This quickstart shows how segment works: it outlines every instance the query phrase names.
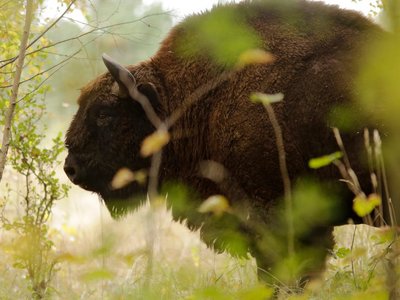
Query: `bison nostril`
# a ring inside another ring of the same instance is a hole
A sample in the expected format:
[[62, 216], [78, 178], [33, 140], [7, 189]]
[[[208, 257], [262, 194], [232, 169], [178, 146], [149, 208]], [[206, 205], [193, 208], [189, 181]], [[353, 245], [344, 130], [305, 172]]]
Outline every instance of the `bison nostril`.
[[64, 166], [64, 171], [71, 180], [75, 177], [76, 173], [75, 168], [70, 166]]
[[68, 177], [73, 183], [77, 184], [77, 182], [79, 175], [79, 169], [75, 159], [74, 156], [70, 155], [68, 155], [65, 161], [64, 167], [64, 171]]

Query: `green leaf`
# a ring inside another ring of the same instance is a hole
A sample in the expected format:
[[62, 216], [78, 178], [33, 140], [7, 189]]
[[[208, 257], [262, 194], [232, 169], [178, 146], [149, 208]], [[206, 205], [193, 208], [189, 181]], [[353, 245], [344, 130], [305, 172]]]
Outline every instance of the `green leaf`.
[[104, 268], [101, 268], [96, 270], [90, 271], [86, 273], [81, 276], [81, 279], [86, 282], [90, 282], [104, 280], [110, 280], [114, 278], [115, 276], [115, 274], [109, 270]]
[[244, 290], [245, 291], [240, 291], [237, 298], [239, 299], [246, 300], [262, 300], [269, 299], [273, 296], [274, 292], [274, 290], [263, 285], [259, 285], [253, 288]]
[[357, 214], [358, 216], [363, 217], [371, 213], [374, 209], [375, 208], [380, 205], [382, 201], [381, 200], [380, 196], [376, 194], [372, 194], [367, 198], [362, 195], [356, 197], [353, 201], [353, 209]]
[[13, 265], [14, 268], [17, 269], [25, 269], [26, 265], [21, 262], [15, 262]]
[[282, 101], [284, 98], [284, 94], [281, 93], [273, 94], [257, 93], [259, 92], [251, 94], [250, 99], [252, 101], [255, 103], [260, 103], [264, 105], [270, 105], [270, 104]]
[[211, 286], [201, 289], [200, 289], [194, 293], [190, 299], [199, 300], [207, 299], [220, 300], [233, 299], [230, 297], [215, 286]]
[[148, 157], [160, 151], [165, 145], [169, 143], [170, 139], [170, 135], [167, 131], [163, 130], [158, 130], [148, 136], [143, 140], [140, 152], [143, 157]]
[[342, 247], [340, 248], [336, 251], [336, 255], [340, 258], [344, 258], [350, 254], [351, 252], [350, 248]]
[[316, 158], [311, 159], [309, 162], [309, 167], [313, 169], [316, 169], [327, 166], [331, 164], [335, 161], [343, 157], [343, 156], [342, 152], [338, 151], [328, 155], [323, 156]]
[[265, 64], [272, 63], [275, 59], [275, 58], [271, 53], [259, 48], [255, 48], [257, 49], [249, 49], [243, 52], [239, 57], [238, 61], [236, 65], [237, 68], [242, 68], [249, 65], [256, 64]]
[[66, 262], [69, 264], [82, 264], [86, 262], [86, 261], [85, 257], [76, 255], [71, 253], [65, 252], [66, 253], [62, 253], [57, 256], [56, 259], [59, 262]]
[[216, 63], [229, 67], [234, 67], [238, 62], [241, 55], [248, 50], [262, 48], [263, 46], [258, 32], [246, 22], [246, 18], [233, 9], [226, 7], [215, 7], [210, 13], [197, 18], [196, 17], [189, 19], [185, 25], [185, 33], [180, 36], [178, 51], [181, 55], [197, 55], [204, 56], [205, 53]]

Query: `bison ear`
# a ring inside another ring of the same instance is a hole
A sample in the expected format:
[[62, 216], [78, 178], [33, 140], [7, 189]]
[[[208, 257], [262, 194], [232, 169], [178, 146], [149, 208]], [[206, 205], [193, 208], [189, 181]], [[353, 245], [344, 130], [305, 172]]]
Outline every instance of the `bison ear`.
[[146, 96], [155, 112], [158, 113], [161, 111], [161, 107], [159, 99], [159, 95], [154, 84], [153, 84], [149, 82], [148, 83], [138, 84], [137, 88], [139, 92]]
[[136, 81], [134, 77], [127, 68], [124, 67], [115, 61], [109, 56], [103, 53], [102, 58], [104, 63], [113, 78], [114, 78], [118, 85], [118, 91], [116, 92], [117, 96], [121, 98], [125, 98], [129, 96], [129, 89], [136, 86]]

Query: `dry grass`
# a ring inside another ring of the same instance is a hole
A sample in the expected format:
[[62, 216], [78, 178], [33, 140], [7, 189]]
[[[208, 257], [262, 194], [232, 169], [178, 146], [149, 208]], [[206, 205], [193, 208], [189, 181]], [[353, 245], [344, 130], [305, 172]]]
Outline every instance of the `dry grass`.
[[[52, 299], [205, 299], [203, 291], [213, 292], [236, 299], [241, 291], [257, 287], [256, 265], [253, 259], [246, 260], [233, 258], [227, 254], [216, 254], [199, 240], [199, 232], [191, 232], [184, 225], [172, 221], [171, 214], [161, 205], [152, 209], [147, 205], [119, 220], [113, 220], [104, 207], [100, 206], [97, 197], [77, 190], [70, 195], [72, 199], [64, 202], [55, 207], [51, 226], [50, 237], [54, 242], [53, 252], [59, 256], [61, 262], [51, 284], [52, 288], [50, 294]], [[363, 225], [348, 225], [335, 228], [335, 238], [337, 242], [333, 256], [327, 261], [327, 269], [321, 278], [312, 282], [307, 286], [302, 299], [352, 299], [349, 295], [367, 293], [375, 296], [385, 292], [385, 255], [389, 242], [381, 235], [382, 230]], [[13, 238], [3, 232], [0, 239], [0, 299], [30, 299], [29, 285], [23, 270], [13, 268], [12, 249], [7, 249], [8, 242]], [[150, 254], [153, 259], [150, 274], [148, 266]], [[285, 300], [290, 295], [283, 295]]]

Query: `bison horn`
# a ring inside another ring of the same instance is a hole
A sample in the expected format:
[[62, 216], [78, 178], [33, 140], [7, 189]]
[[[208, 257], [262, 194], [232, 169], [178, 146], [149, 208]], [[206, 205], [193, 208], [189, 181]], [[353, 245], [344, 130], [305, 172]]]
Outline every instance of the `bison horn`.
[[118, 97], [123, 98], [127, 97], [131, 94], [137, 92], [136, 81], [134, 77], [127, 68], [124, 67], [115, 61], [109, 56], [103, 53], [102, 58], [104, 63], [113, 78], [114, 78], [118, 85], [118, 89], [117, 93], [116, 93]]

